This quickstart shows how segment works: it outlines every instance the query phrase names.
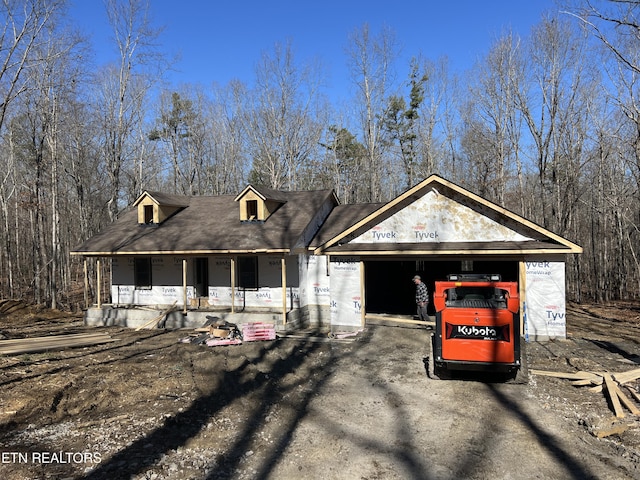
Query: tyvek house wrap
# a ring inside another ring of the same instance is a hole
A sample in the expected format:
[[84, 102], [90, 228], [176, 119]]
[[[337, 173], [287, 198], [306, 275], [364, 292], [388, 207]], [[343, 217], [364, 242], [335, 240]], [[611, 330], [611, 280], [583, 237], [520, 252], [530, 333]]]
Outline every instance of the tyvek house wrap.
[[460, 204], [432, 190], [403, 209], [378, 224], [354, 239], [350, 243], [411, 243], [466, 242], [526, 241], [532, 239], [522, 235], [479, 213], [466, 206]]
[[524, 307], [525, 313], [525, 333], [531, 340], [555, 338], [566, 338], [565, 263], [563, 262], [531, 261], [525, 262], [526, 288], [525, 303]]

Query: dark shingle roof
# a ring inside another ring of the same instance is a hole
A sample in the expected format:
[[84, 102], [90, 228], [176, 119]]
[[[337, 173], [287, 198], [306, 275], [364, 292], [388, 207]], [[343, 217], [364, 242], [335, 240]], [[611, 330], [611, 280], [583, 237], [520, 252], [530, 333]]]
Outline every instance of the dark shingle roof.
[[[159, 204], [167, 206], [181, 207], [185, 207], [189, 205], [189, 201], [190, 197], [181, 195], [177, 195], [167, 194], [161, 192], [149, 191], [145, 192]], [[136, 205], [143, 196], [140, 196], [138, 200], [133, 204]]]
[[336, 206], [318, 232], [310, 243], [310, 247], [315, 248], [330, 240], [378, 209], [385, 204], [381, 203], [368, 203], [366, 204], [349, 204]]
[[183, 197], [171, 196], [175, 203], [188, 205], [159, 225], [138, 225], [137, 220], [137, 209], [131, 208], [116, 221], [78, 247], [73, 253], [95, 255], [163, 252], [198, 253], [272, 251], [288, 251], [292, 249], [323, 204], [336, 201], [332, 190], [303, 192], [279, 192], [286, 202], [264, 222], [240, 222], [239, 206], [232, 195]]

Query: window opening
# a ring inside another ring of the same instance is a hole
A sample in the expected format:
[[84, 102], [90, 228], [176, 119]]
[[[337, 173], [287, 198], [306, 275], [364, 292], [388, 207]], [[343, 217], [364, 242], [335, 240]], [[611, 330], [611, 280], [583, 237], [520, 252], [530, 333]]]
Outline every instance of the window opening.
[[258, 261], [257, 257], [239, 257], [237, 264], [238, 271], [239, 287], [247, 289], [258, 289]]
[[152, 285], [151, 270], [151, 257], [141, 257], [139, 258], [135, 258], [134, 263], [134, 281], [136, 289], [151, 289]]

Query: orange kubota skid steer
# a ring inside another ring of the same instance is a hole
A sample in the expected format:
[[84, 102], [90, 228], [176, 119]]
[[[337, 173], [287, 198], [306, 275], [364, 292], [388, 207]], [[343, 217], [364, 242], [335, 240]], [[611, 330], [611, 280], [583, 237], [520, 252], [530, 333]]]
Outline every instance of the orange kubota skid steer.
[[450, 377], [452, 372], [458, 370], [504, 373], [517, 381], [526, 379], [526, 362], [524, 352], [525, 343], [520, 336], [520, 325], [518, 284], [514, 282], [503, 282], [499, 275], [461, 274], [448, 276], [448, 281], [435, 281], [434, 302], [436, 313], [436, 326], [432, 338], [429, 362], [429, 374], [434, 378]]

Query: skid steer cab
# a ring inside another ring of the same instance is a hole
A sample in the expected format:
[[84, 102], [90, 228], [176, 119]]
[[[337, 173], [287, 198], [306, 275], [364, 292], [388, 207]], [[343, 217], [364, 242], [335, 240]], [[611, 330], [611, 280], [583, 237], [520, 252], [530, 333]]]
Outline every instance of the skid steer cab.
[[523, 367], [525, 341], [520, 336], [520, 323], [518, 285], [516, 282], [502, 282], [500, 275], [468, 274], [451, 274], [446, 281], [435, 281], [434, 304], [436, 312], [436, 324], [431, 343], [431, 352], [429, 360], [429, 373], [432, 378], [450, 378], [454, 371], [481, 371], [505, 374], [507, 378], [522, 380], [526, 377], [526, 365]]

